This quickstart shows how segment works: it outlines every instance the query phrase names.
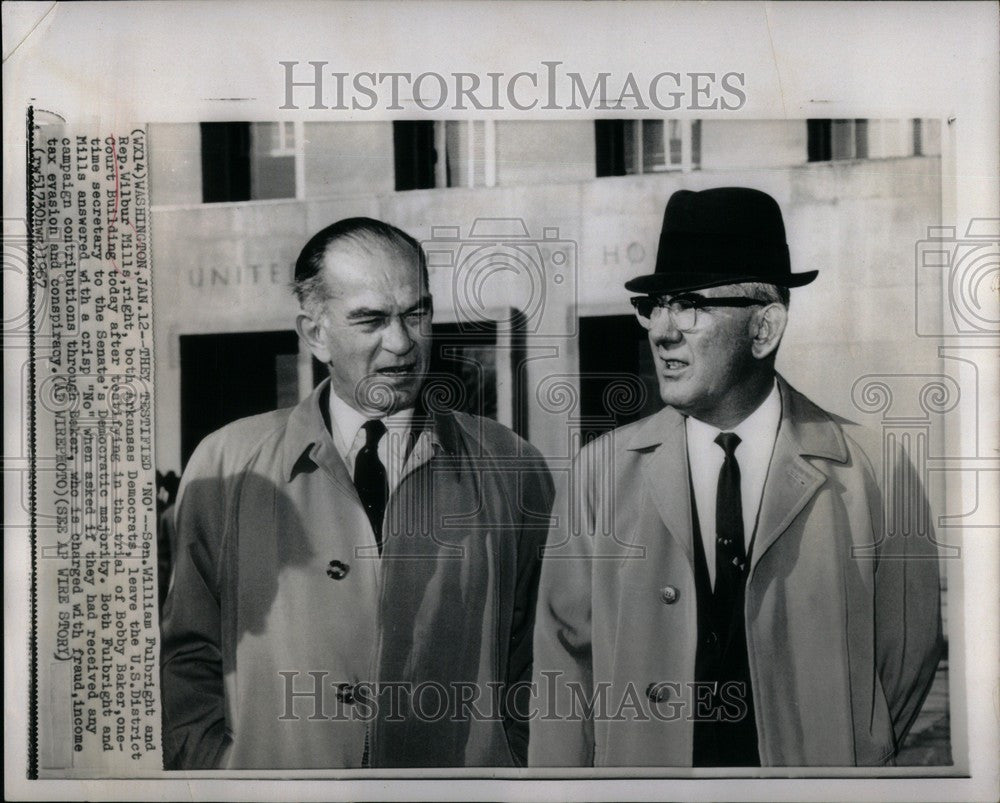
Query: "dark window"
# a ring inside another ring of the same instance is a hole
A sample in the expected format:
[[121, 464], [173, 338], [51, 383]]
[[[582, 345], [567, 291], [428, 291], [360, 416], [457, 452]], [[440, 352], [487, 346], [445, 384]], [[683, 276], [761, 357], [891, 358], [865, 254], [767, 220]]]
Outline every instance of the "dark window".
[[393, 128], [395, 171], [395, 189], [399, 191], [435, 188], [435, 167], [437, 159], [435, 144], [435, 127], [433, 121], [393, 121]]
[[626, 158], [625, 154], [626, 140], [626, 120], [597, 120], [595, 123], [596, 177], [617, 176], [626, 175]]
[[201, 123], [202, 179], [203, 203], [218, 203], [287, 198], [295, 198], [296, 191], [294, 127], [292, 123], [266, 123], [227, 122], [227, 123]]
[[855, 119], [855, 151], [854, 158], [859, 159], [867, 159], [869, 147], [868, 136], [868, 119]]
[[667, 164], [679, 163], [681, 159], [681, 140], [677, 137], [669, 137], [669, 153], [665, 152], [664, 134], [662, 121], [643, 121], [639, 126], [642, 142], [642, 172], [650, 172]]
[[832, 157], [832, 119], [808, 119], [807, 124], [807, 149], [809, 162], [822, 161], [829, 161]]
[[[678, 120], [649, 119], [645, 120], [595, 120], [595, 157], [596, 177], [631, 175], [700, 168], [701, 150], [701, 134], [700, 121], [695, 120], [688, 123]], [[685, 163], [685, 140], [690, 146], [690, 163]]]
[[922, 134], [922, 121], [918, 118], [913, 118], [912, 123], [913, 149], [913, 156], [919, 156], [923, 155]]
[[207, 435], [228, 423], [239, 418], [293, 405], [298, 395], [296, 366], [298, 350], [298, 335], [293, 331], [270, 331], [196, 335], [181, 335], [180, 340], [181, 380], [181, 435], [182, 465], [186, 463], [197, 444]]
[[831, 130], [831, 159], [836, 160], [848, 160], [853, 158], [854, 141], [853, 140], [853, 121], [849, 120], [833, 120]]
[[581, 316], [579, 345], [581, 434], [585, 443], [605, 432], [651, 414], [662, 408], [647, 335], [632, 315]]
[[294, 129], [291, 123], [255, 123], [251, 130], [251, 184], [252, 200], [291, 198], [296, 196], [295, 156]]
[[867, 159], [869, 155], [868, 119], [812, 119], [807, 121], [807, 141], [808, 161], [836, 161], [862, 159]]
[[224, 122], [220, 123], [201, 123], [202, 189], [203, 202], [210, 203], [246, 201], [251, 199], [251, 174], [250, 167], [251, 139], [249, 122]]

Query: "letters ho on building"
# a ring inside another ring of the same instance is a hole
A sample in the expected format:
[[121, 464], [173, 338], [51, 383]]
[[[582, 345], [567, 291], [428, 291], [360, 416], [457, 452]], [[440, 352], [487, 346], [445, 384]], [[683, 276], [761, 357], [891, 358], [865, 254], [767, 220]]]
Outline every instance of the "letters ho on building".
[[436, 337], [432, 372], [457, 381], [456, 403], [507, 423], [555, 462], [570, 456], [584, 439], [655, 411], [659, 404], [643, 330], [636, 324], [623, 284], [629, 277], [652, 272], [664, 206], [673, 191], [735, 185], [756, 187], [773, 195], [783, 209], [794, 268], [821, 270], [816, 287], [793, 294], [792, 330], [783, 345], [777, 368], [797, 387], [828, 409], [856, 419], [850, 393], [856, 378], [896, 364], [918, 372], [937, 368], [935, 349], [914, 353], [912, 324], [885, 327], [887, 311], [904, 316], [913, 306], [913, 245], [941, 216], [941, 122], [935, 119], [766, 121], [662, 119], [532, 121], [229, 122], [149, 125], [154, 271], [157, 469], [179, 473], [201, 437], [235, 418], [296, 403], [324, 376], [292, 329], [297, 306], [289, 286], [295, 259], [309, 236], [335, 220], [360, 214], [392, 222], [421, 241], [428, 255]]

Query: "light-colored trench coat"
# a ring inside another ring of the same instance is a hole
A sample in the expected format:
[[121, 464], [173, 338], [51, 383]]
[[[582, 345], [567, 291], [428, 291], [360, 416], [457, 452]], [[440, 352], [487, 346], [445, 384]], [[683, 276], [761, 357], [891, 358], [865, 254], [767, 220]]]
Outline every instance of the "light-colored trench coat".
[[[175, 515], [179, 548], [163, 624], [162, 667], [165, 759], [169, 768], [360, 768], [367, 745], [370, 766], [504, 766], [525, 762], [527, 734], [526, 707], [511, 700], [512, 690], [530, 679], [531, 640], [540, 546], [546, 536], [553, 481], [537, 451], [495, 422], [458, 413], [442, 413], [417, 439], [386, 509], [382, 558], [349, 474], [323, 421], [320, 406], [325, 383], [297, 407], [238, 421], [209, 436], [197, 449], [185, 471]], [[385, 699], [374, 692], [375, 684], [397, 684]]]
[[[910, 536], [884, 535], [879, 462], [879, 437], [821, 410], [779, 378], [783, 414], [763, 495], [746, 588], [745, 623], [761, 763], [765, 766], [878, 765], [889, 764], [928, 691], [941, 650], [938, 561], [922, 487], [905, 458], [895, 455], [890, 482], [908, 503]], [[691, 766], [695, 655], [698, 637], [691, 509], [683, 417], [669, 408], [587, 445], [576, 460], [569, 493], [560, 492], [554, 511], [559, 523], [551, 532], [543, 561], [535, 635], [534, 675], [538, 693], [531, 722], [530, 766]]]

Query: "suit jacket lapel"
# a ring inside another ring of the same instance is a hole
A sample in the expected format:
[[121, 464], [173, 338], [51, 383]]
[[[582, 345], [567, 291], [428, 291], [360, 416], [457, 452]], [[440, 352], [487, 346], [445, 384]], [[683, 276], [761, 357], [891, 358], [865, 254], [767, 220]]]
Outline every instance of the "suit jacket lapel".
[[684, 418], [671, 409], [666, 408], [645, 421], [633, 437], [627, 448], [638, 453], [645, 484], [645, 492], [650, 498], [671, 537], [675, 539], [688, 558], [693, 571], [694, 566], [693, 535], [691, 515], [690, 490]]

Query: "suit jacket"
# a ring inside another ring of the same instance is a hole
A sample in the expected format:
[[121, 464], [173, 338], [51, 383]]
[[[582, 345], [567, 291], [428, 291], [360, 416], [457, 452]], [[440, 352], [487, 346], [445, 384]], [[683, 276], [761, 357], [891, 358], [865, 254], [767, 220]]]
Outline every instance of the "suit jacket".
[[[929, 688], [941, 651], [938, 562], [932, 537], [884, 533], [883, 500], [880, 433], [870, 433], [819, 408], [779, 378], [782, 417], [765, 486], [748, 571], [744, 616], [761, 765], [877, 765], [891, 763]], [[531, 732], [529, 764], [553, 766], [690, 766], [692, 759], [692, 717], [700, 714], [694, 678], [697, 629], [690, 493], [683, 417], [670, 408], [610, 433], [585, 447], [577, 457], [567, 492], [561, 491], [543, 563], [535, 637], [534, 675], [538, 693]], [[904, 456], [893, 454], [888, 480], [907, 503], [908, 526], [930, 520], [921, 486]], [[740, 715], [740, 701], [733, 694], [730, 715]]]
[[[165, 758], [168, 768], [359, 768], [367, 750], [369, 766], [496, 766], [524, 764], [527, 740], [526, 707], [512, 698], [530, 678], [531, 637], [541, 544], [545, 537], [552, 497], [551, 477], [537, 451], [496, 422], [458, 413], [441, 413], [419, 436], [385, 512], [382, 557], [349, 473], [324, 424], [319, 404], [324, 385], [296, 407], [238, 421], [207, 437], [186, 468], [176, 507], [178, 553], [163, 622], [162, 679]], [[464, 718], [452, 715], [464, 695], [467, 701]]]

